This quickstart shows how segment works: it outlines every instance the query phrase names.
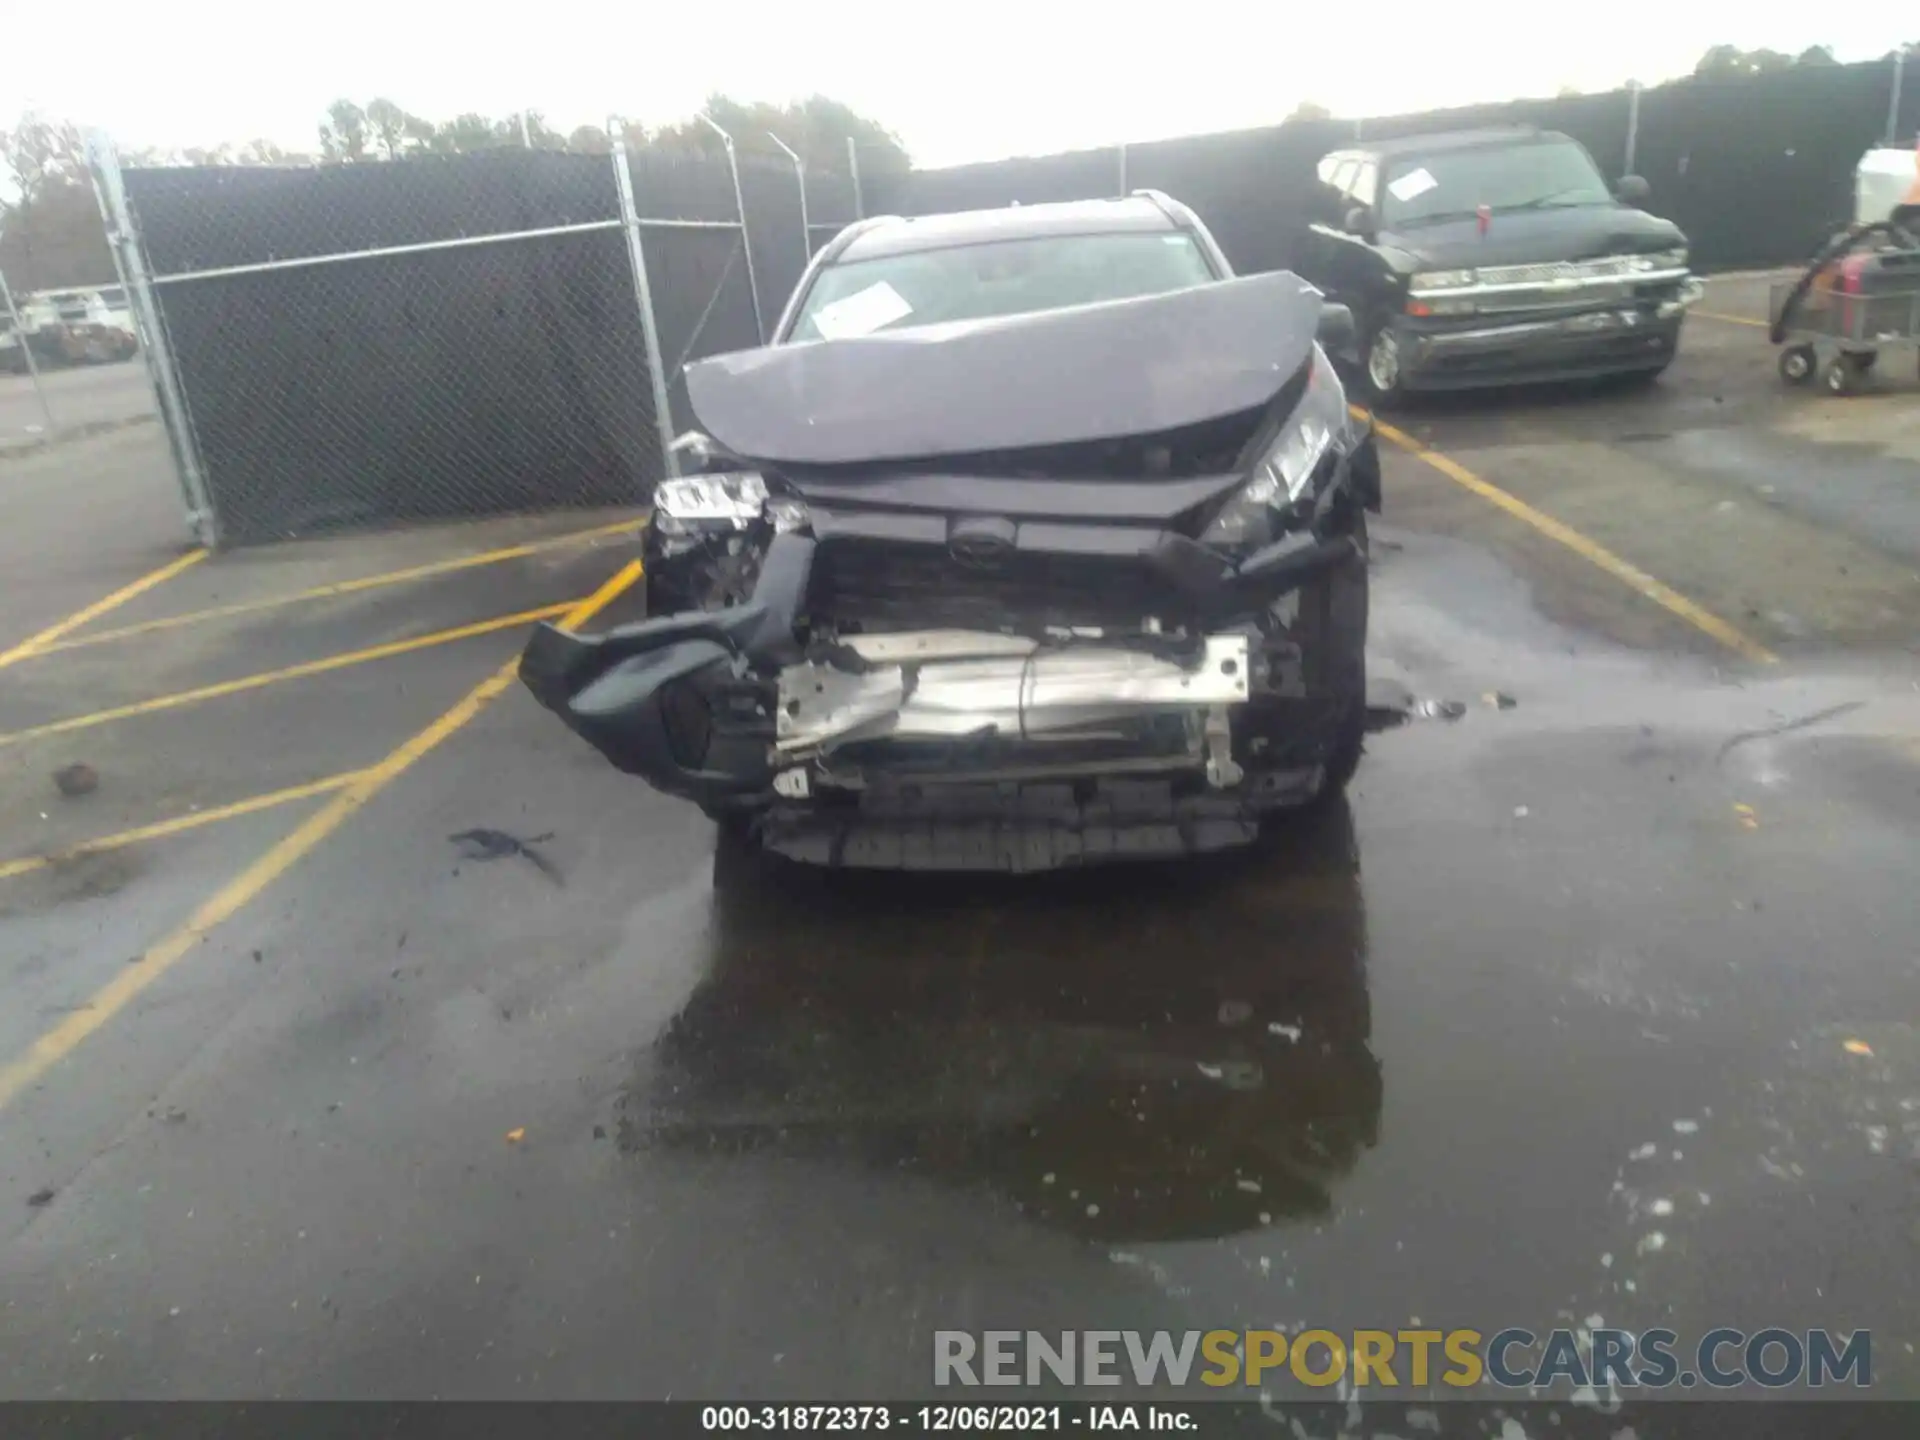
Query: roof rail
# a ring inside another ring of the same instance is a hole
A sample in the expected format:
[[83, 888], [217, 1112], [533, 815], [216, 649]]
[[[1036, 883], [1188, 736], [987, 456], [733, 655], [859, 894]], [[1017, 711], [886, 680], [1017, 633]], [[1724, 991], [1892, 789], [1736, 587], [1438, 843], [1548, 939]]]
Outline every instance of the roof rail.
[[1191, 208], [1158, 189], [1141, 188], [1131, 191], [1128, 198], [1139, 198], [1149, 200], [1171, 222], [1178, 228], [1191, 229], [1199, 228], [1199, 220]]

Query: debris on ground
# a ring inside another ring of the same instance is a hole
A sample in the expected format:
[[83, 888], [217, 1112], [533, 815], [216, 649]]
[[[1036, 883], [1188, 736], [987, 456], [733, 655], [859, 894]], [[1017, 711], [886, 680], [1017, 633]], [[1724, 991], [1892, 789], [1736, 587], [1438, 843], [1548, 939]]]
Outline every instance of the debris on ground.
[[1872, 1056], [1874, 1052], [1868, 1043], [1856, 1038], [1850, 1038], [1843, 1042], [1843, 1049], [1850, 1054], [1865, 1056]]
[[63, 797], [71, 799], [90, 794], [97, 789], [99, 782], [98, 772], [90, 766], [81, 762], [75, 762], [55, 771], [52, 776], [56, 787]]
[[557, 886], [564, 885], [561, 873], [555, 865], [534, 847], [554, 838], [551, 832], [524, 839], [499, 830], [476, 828], [449, 835], [449, 841], [460, 847], [462, 858], [479, 862], [486, 862], [517, 855], [526, 859]]
[[1422, 699], [1415, 702], [1411, 709], [1411, 714], [1418, 718], [1435, 718], [1451, 721], [1461, 718], [1465, 713], [1467, 708], [1464, 702], [1448, 700]]
[[1492, 708], [1503, 710], [1515, 708], [1518, 702], [1513, 696], [1501, 691], [1495, 690], [1482, 693], [1481, 699], [1483, 703]]
[[505, 1137], [508, 1143], [517, 1144], [524, 1140], [526, 1132], [525, 1127], [517, 1127], [507, 1133]]
[[1240, 1000], [1229, 1000], [1221, 1002], [1218, 1012], [1218, 1021], [1223, 1026], [1236, 1026], [1244, 1023], [1253, 1017], [1253, 1008], [1248, 1002]]
[[34, 1208], [42, 1208], [51, 1203], [57, 1193], [51, 1188], [42, 1188], [27, 1197], [27, 1204]]
[[1865, 701], [1851, 701], [1826, 708], [1808, 715], [1772, 726], [1738, 733], [1723, 743], [1716, 755], [1716, 762], [1723, 759], [1734, 748], [1754, 740], [1774, 737], [1807, 728], [1861, 708]]

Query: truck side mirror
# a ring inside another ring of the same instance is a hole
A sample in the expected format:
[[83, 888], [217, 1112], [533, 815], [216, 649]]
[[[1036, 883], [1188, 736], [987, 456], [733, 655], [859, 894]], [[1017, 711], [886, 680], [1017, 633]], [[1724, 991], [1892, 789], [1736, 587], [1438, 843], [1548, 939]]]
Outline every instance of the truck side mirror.
[[1318, 321], [1317, 338], [1322, 348], [1331, 353], [1344, 354], [1353, 347], [1356, 339], [1356, 325], [1350, 307], [1344, 304], [1329, 302], [1323, 305]]
[[1624, 204], [1636, 207], [1644, 206], [1651, 198], [1650, 184], [1641, 175], [1629, 174], [1621, 177], [1615, 187], [1615, 197]]
[[1353, 207], [1346, 212], [1344, 227], [1347, 232], [1371, 242], [1376, 232], [1374, 215], [1370, 207], [1362, 205]]

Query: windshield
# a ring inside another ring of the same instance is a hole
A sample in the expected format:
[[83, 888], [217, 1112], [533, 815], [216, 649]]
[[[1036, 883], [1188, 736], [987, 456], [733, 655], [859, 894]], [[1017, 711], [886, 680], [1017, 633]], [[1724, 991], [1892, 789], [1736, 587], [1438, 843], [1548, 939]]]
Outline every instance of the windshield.
[[1585, 150], [1571, 141], [1478, 147], [1397, 161], [1387, 173], [1381, 195], [1381, 221], [1391, 226], [1473, 214], [1483, 205], [1493, 210], [1595, 205], [1611, 202], [1610, 188]]
[[1185, 233], [1129, 233], [1062, 235], [952, 247], [851, 262], [821, 271], [810, 292], [788, 340], [814, 340], [951, 321], [985, 319], [1162, 293], [1207, 283], [1216, 278], [1193, 238]]

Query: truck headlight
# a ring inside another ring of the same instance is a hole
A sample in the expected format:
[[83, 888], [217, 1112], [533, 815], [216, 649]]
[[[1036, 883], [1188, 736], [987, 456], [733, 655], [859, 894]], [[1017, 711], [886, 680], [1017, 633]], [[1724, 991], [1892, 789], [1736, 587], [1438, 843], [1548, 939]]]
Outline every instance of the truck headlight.
[[1336, 441], [1348, 433], [1347, 401], [1343, 386], [1323, 350], [1315, 346], [1306, 390], [1244, 487], [1228, 500], [1201, 535], [1202, 542], [1238, 552], [1269, 543], [1285, 529], [1297, 508], [1312, 497], [1314, 479], [1335, 452]]
[[1471, 288], [1477, 283], [1477, 272], [1472, 269], [1452, 269], [1417, 273], [1411, 278], [1409, 293], [1415, 296], [1423, 296], [1441, 292]]
[[1632, 271], [1638, 273], [1651, 273], [1685, 268], [1688, 264], [1689, 250], [1683, 246], [1663, 251], [1645, 253], [1631, 257], [1628, 265]]

